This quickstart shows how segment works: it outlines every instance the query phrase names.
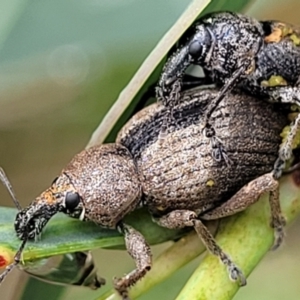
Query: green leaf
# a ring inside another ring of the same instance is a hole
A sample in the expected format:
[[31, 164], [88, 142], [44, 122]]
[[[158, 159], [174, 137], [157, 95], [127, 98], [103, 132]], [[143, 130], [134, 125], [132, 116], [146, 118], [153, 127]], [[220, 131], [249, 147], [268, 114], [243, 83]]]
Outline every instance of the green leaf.
[[[124, 249], [124, 241], [122, 235], [115, 230], [104, 229], [91, 222], [82, 222], [78, 220], [70, 218], [62, 214], [57, 214], [49, 223], [46, 227], [39, 242], [29, 241], [23, 253], [23, 260], [24, 262], [56, 255], [99, 248], [117, 248]], [[184, 233], [184, 231], [164, 229], [153, 222], [149, 214], [144, 208], [129, 215], [125, 221], [141, 232], [150, 244], [155, 244], [178, 238]], [[16, 237], [13, 226], [15, 216], [17, 211], [11, 208], [0, 207], [0, 257], [3, 256], [3, 251], [8, 251], [12, 256], [20, 245], [20, 240]], [[11, 262], [13, 258], [11, 255]]]

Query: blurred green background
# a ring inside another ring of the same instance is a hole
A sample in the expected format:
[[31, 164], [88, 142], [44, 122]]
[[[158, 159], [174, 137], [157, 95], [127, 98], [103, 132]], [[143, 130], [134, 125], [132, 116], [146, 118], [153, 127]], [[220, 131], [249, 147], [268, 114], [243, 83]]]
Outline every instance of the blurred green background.
[[[49, 1], [27, 0], [0, 0], [0, 164], [6, 171], [23, 206], [27, 204], [48, 185], [75, 153], [84, 148], [94, 130], [126, 84], [146, 57], [163, 35], [182, 13], [190, 1], [186, 0], [84, 0], [55, 0]], [[300, 299], [300, 241], [299, 237], [300, 221], [289, 228], [285, 244], [280, 250], [269, 254], [249, 278], [247, 287], [241, 289], [235, 299]], [[300, 2], [296, 0], [284, 1], [264, 0], [255, 2], [244, 11], [259, 19], [279, 19], [295, 24], [299, 23]], [[125, 252], [119, 252], [99, 250], [96, 257], [100, 272], [107, 280], [109, 286], [114, 275], [120, 275], [132, 269], [133, 263]], [[162, 299], [173, 299], [199, 260], [185, 268], [168, 281], [163, 287], [159, 287], [142, 299], [153, 299], [154, 294]], [[0, 288], [1, 299], [18, 299], [22, 292], [20, 283], [27, 279], [26, 275], [15, 271]], [[71, 288], [64, 294], [64, 299], [92, 299], [98, 294], [82, 288]], [[0, 187], [0, 206], [12, 206], [12, 202], [4, 188]], [[23, 299], [55, 299], [47, 292], [24, 297]], [[155, 252], [159, 252], [161, 248], [153, 247]]]

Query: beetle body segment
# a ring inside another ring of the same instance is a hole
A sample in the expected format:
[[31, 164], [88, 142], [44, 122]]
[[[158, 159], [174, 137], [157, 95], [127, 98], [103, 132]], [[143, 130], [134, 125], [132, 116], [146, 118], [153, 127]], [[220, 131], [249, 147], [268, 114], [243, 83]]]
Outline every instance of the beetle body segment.
[[134, 210], [139, 202], [141, 197], [141, 188], [136, 167], [131, 155], [127, 149], [121, 145], [115, 144], [107, 144], [100, 146], [93, 147], [76, 155], [63, 171], [70, 179], [72, 183], [82, 200], [82, 206], [84, 210], [84, 220], [90, 220], [104, 227], [115, 228], [119, 221], [123, 219], [125, 215]]
[[[143, 189], [146, 199], [146, 203], [150, 210], [160, 215], [176, 209], [191, 209], [199, 215], [219, 205], [231, 197], [243, 186], [255, 178], [271, 171], [277, 156], [278, 148], [281, 141], [280, 134], [287, 121], [283, 113], [275, 110], [272, 105], [242, 94], [233, 93], [222, 102], [212, 116], [212, 123], [215, 128], [217, 136], [225, 146], [232, 163], [228, 166], [224, 161], [216, 162], [211, 154], [211, 141], [203, 135], [201, 121], [210, 102], [218, 92], [203, 90], [186, 97], [182, 104], [173, 109], [173, 121], [169, 126], [169, 133], [161, 142], [159, 138], [160, 127], [168, 110], [163, 105], [155, 104], [139, 112], [126, 124], [118, 135], [117, 142], [123, 144], [132, 154], [137, 164]], [[261, 110], [268, 111], [268, 118], [261, 114]]]

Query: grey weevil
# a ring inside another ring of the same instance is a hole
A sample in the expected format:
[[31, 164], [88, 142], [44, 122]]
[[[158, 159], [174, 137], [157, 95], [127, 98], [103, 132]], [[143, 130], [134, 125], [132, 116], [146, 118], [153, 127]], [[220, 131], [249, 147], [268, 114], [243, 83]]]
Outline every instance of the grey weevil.
[[[271, 224], [275, 233], [274, 248], [278, 247], [282, 241], [285, 220], [281, 212], [278, 191], [278, 183], [270, 172], [277, 157], [278, 149], [281, 142], [280, 133], [288, 121], [285, 113], [275, 110], [272, 105], [241, 93], [231, 93], [225, 96], [223, 101], [212, 114], [212, 123], [215, 128], [217, 136], [221, 137], [232, 157], [232, 163], [228, 167], [225, 162], [216, 162], [211, 155], [212, 146], [211, 141], [202, 134], [201, 121], [207, 110], [210, 102], [219, 92], [210, 90], [188, 92], [182, 99], [182, 103], [174, 108], [175, 119], [170, 121], [168, 134], [162, 142], [159, 138], [160, 129], [168, 111], [162, 104], [157, 103], [138, 112], [121, 130], [115, 143], [96, 146], [87, 149], [76, 155], [47, 190], [43, 192], [26, 208], [19, 211], [14, 224], [17, 236], [23, 241], [14, 261], [0, 277], [0, 283], [15, 265], [19, 263], [21, 254], [27, 240], [35, 238], [43, 229], [51, 217], [58, 212], [63, 212], [82, 221], [91, 221], [103, 227], [116, 228], [124, 235], [125, 243], [128, 252], [135, 261], [136, 268], [124, 277], [114, 280], [114, 287], [124, 299], [128, 299], [128, 288], [133, 285], [151, 269], [151, 249], [141, 234], [123, 221], [124, 216], [142, 205], [147, 206], [155, 222], [160, 225], [169, 228], [193, 227], [209, 251], [218, 257], [227, 268], [231, 279], [239, 281], [241, 285], [246, 285], [246, 280], [241, 270], [219, 246], [202, 221], [221, 218], [243, 210], [256, 201], [263, 192], [270, 192]], [[245, 118], [237, 118], [242, 113]]]
[[[271, 102], [290, 103], [300, 104], [300, 32], [298, 27], [278, 21], [258, 21], [248, 16], [230, 12], [219, 12], [207, 15], [196, 21], [187, 31], [179, 41], [177, 46], [171, 53], [164, 67], [157, 86], [157, 97], [171, 110], [177, 104], [182, 86], [182, 78], [186, 69], [192, 64], [202, 66], [205, 76], [201, 80], [205, 83], [214, 83], [221, 86], [220, 92], [212, 101], [203, 121], [208, 137], [214, 136], [215, 132], [209, 121], [211, 114], [227, 92], [237, 86], [256, 96], [266, 99]], [[300, 125], [300, 114], [292, 125], [288, 137], [279, 150], [279, 156], [275, 163], [273, 173], [275, 178], [279, 178], [285, 166], [285, 162], [291, 158], [292, 152], [292, 142]], [[215, 145], [216, 161], [223, 158], [228, 161], [226, 153], [221, 141]], [[166, 130], [165, 123], [161, 132]]]

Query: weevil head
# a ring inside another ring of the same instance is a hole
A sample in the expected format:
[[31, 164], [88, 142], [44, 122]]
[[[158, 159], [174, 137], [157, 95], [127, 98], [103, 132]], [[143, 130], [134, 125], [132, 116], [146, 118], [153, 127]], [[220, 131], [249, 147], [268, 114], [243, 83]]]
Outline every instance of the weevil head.
[[52, 216], [59, 212], [63, 212], [72, 217], [92, 221], [103, 227], [114, 228], [123, 217], [135, 209], [140, 201], [141, 195], [141, 187], [136, 166], [129, 151], [123, 146], [115, 144], [105, 144], [107, 145], [96, 146], [81, 152], [75, 156], [49, 188], [39, 196], [26, 208], [18, 212], [15, 222], [15, 230], [19, 238], [23, 240], [32, 239], [39, 235]]
[[62, 173], [52, 184], [48, 189], [43, 192], [27, 207], [17, 213], [14, 225], [17, 236], [22, 240], [36, 238], [42, 231], [45, 226], [52, 216], [53, 216], [58, 212], [64, 212], [75, 216], [79, 215], [82, 210], [81, 199], [79, 195], [76, 191], [70, 179], [66, 174]]
[[176, 89], [174, 92], [173, 86], [178, 80], [180, 81], [186, 69], [192, 64], [202, 64], [207, 57], [213, 46], [212, 43], [211, 32], [204, 24], [200, 22], [190, 27], [180, 39], [177, 48], [169, 58], [164, 66], [161, 76], [159, 80], [157, 90], [156, 90], [158, 99], [166, 101], [170, 94], [176, 92]]

